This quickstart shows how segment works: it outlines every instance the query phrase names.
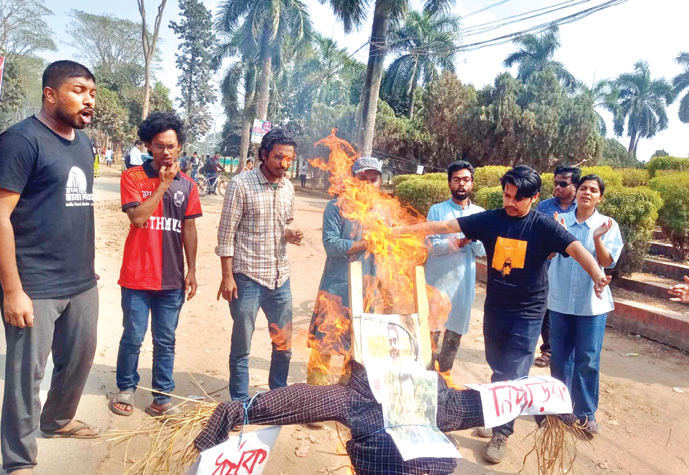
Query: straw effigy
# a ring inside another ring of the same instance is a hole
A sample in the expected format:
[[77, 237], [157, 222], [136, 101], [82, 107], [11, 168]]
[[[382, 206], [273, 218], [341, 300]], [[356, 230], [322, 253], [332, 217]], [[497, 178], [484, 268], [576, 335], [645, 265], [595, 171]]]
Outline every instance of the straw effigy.
[[524, 467], [529, 456], [535, 453], [537, 462], [538, 475], [549, 475], [570, 473], [576, 459], [576, 444], [577, 438], [586, 438], [582, 425], [578, 422], [565, 423], [560, 417], [548, 414], [539, 426], [529, 435], [533, 435], [534, 445], [524, 457], [523, 461]]

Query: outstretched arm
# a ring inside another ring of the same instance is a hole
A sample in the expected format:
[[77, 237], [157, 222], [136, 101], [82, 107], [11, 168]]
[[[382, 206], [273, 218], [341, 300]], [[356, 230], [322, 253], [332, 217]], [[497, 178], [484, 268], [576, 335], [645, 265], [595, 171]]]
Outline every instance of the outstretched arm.
[[566, 252], [581, 265], [584, 270], [590, 275], [594, 283], [594, 291], [597, 297], [601, 298], [603, 290], [609, 283], [611, 279], [611, 277], [605, 275], [596, 259], [584, 247], [579, 241], [574, 241], [566, 248]]
[[412, 225], [401, 226], [393, 227], [392, 230], [393, 234], [397, 235], [408, 234], [421, 234], [425, 235], [442, 234], [449, 234], [462, 232], [457, 219], [451, 219], [444, 221], [425, 222]]

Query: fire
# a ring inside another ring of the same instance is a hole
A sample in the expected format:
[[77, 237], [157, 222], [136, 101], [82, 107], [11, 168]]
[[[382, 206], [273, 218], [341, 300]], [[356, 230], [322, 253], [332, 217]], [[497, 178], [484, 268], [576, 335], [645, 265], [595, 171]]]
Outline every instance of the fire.
[[[337, 382], [348, 370], [348, 363], [351, 356], [350, 346], [351, 342], [351, 325], [350, 310], [342, 305], [341, 298], [324, 291], [320, 291], [317, 297], [314, 312], [317, 316], [314, 325], [317, 331], [309, 333], [308, 345], [313, 352], [309, 362], [309, 370], [314, 369], [320, 373], [332, 376], [337, 376], [337, 380], [330, 382]], [[332, 370], [330, 363], [331, 355], [344, 355], [344, 360], [341, 373], [336, 375], [331, 374]], [[321, 338], [315, 338], [312, 333], [319, 333], [325, 335]]]
[[[367, 283], [364, 292], [369, 302], [379, 299], [379, 307], [373, 309], [377, 313], [402, 313], [407, 314], [415, 312], [414, 287], [414, 267], [426, 261], [427, 250], [423, 240], [416, 236], [393, 236], [390, 226], [412, 224], [425, 220], [419, 213], [366, 182], [358, 179], [351, 174], [351, 167], [358, 156], [352, 147], [344, 140], [336, 136], [336, 128], [330, 135], [317, 143], [327, 146], [331, 150], [328, 162], [318, 159], [310, 160], [312, 166], [330, 172], [330, 193], [337, 196], [337, 204], [343, 216], [348, 219], [362, 224], [368, 252], [376, 255], [376, 279]], [[374, 297], [377, 291], [379, 297]]]
[[286, 351], [291, 349], [291, 343], [292, 325], [291, 323], [287, 324], [284, 328], [280, 329], [274, 322], [269, 325], [269, 334], [271, 339], [274, 346], [277, 351]]

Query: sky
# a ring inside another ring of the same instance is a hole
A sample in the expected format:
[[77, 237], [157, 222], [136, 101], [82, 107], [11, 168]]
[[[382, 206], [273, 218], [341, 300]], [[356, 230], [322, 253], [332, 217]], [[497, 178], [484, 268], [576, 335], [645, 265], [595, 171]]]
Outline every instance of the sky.
[[[648, 61], [653, 78], [671, 79], [683, 70], [674, 60], [681, 51], [689, 51], [689, 36], [686, 32], [686, 20], [689, 16], [689, 3], [685, 0], [627, 0], [626, 2], [560, 28], [561, 46], [554, 55], [579, 80], [591, 84], [600, 79], [614, 79], [621, 73], [633, 71], [634, 64], [640, 60]], [[95, 2], [84, 7], [83, 0], [44, 0], [55, 15], [45, 18], [55, 35], [58, 51], [41, 53], [46, 60], [70, 59], [80, 60], [79, 51], [68, 44], [70, 40], [67, 30], [72, 9], [83, 9], [91, 13], [114, 15], [140, 22], [136, 0], [120, 0], [116, 2]], [[462, 82], [480, 88], [491, 83], [498, 74], [506, 70], [502, 63], [507, 56], [516, 49], [514, 44], [509, 43], [457, 54], [455, 61], [458, 76]], [[458, 0], [453, 12], [462, 17], [462, 28], [466, 29], [513, 15], [559, 3], [564, 0]], [[680, 123], [678, 115], [678, 101], [668, 107], [669, 127], [652, 138], [640, 140], [637, 157], [645, 161], [658, 149], [663, 149], [675, 156], [689, 156], [689, 124]], [[353, 52], [368, 40], [371, 25], [370, 10], [366, 23], [350, 34], [345, 34], [342, 26], [334, 17], [329, 5], [323, 5], [317, 0], [305, 0], [310, 12], [314, 26], [322, 34], [333, 38], [342, 46]], [[175, 58], [178, 41], [168, 26], [170, 21], [179, 21], [178, 0], [168, 0], [160, 32], [161, 68], [155, 75], [172, 91], [172, 99], [179, 96]], [[471, 43], [523, 29], [547, 19], [553, 19], [552, 15], [478, 35], [464, 36], [463, 43]], [[224, 120], [221, 107], [217, 104], [213, 108], [216, 130], [220, 130]], [[158, 0], [146, 0], [149, 24], [152, 24]], [[590, 0], [580, 5], [561, 12], [566, 13], [602, 3], [603, 0]], [[203, 0], [205, 5], [215, 14], [222, 0]], [[368, 48], [363, 48], [354, 56], [362, 62], [367, 60]], [[418, 0], [411, 0], [412, 8], [421, 9], [423, 2]], [[618, 138], [626, 147], [629, 139], [625, 136]], [[219, 75], [213, 79], [217, 85]], [[572, 4], [583, 0], [571, 0]], [[516, 66], [511, 72], [516, 75]]]

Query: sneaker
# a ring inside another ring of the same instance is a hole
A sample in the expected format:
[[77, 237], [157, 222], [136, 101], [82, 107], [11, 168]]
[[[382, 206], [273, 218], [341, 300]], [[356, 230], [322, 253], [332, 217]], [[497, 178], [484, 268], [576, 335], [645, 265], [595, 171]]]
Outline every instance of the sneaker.
[[596, 435], [601, 434], [602, 430], [595, 420], [588, 420], [584, 425], [583, 430], [588, 433], [592, 435]]
[[495, 433], [490, 440], [487, 445], [484, 454], [486, 460], [491, 463], [497, 463], [501, 462], [505, 455], [506, 451], [506, 444], [507, 438], [504, 434]]
[[478, 427], [475, 432], [478, 437], [485, 438], [492, 438], [493, 435], [492, 428]]

